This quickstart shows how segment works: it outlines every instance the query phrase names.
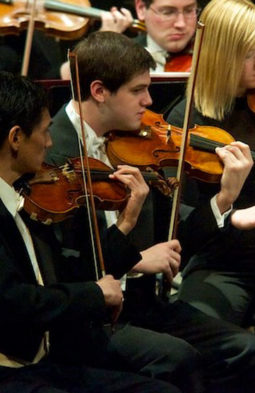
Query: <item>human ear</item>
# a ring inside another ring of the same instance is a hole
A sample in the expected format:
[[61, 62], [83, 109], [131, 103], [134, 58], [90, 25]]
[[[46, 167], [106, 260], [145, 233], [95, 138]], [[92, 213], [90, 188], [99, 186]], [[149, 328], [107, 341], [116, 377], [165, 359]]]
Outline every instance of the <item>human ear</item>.
[[22, 135], [22, 131], [20, 127], [20, 126], [15, 125], [17, 126], [14, 126], [10, 129], [8, 139], [11, 146], [15, 151], [17, 151], [21, 140]]
[[106, 91], [108, 91], [105, 87], [102, 81], [98, 80], [96, 80], [92, 82], [90, 86], [90, 91], [91, 95], [97, 102], [102, 103], [105, 101], [105, 97]]
[[144, 21], [145, 19], [145, 15], [146, 7], [145, 3], [141, 0], [135, 0], [135, 5], [137, 16], [139, 20]]

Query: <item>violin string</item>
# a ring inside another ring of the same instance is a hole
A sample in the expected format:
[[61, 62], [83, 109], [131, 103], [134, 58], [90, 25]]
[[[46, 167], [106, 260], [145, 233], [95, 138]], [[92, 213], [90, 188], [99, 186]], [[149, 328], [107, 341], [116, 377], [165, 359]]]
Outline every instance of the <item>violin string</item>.
[[[110, 180], [109, 179], [109, 175], [113, 173], [114, 171], [107, 170], [101, 169], [93, 169], [92, 168], [91, 173], [93, 177], [93, 180], [98, 181], [112, 181]], [[157, 180], [158, 178], [157, 174], [153, 171], [147, 171], [149, 172], [143, 171], [141, 171], [141, 173], [145, 181], [148, 181]], [[85, 171], [86, 173], [86, 168]]]

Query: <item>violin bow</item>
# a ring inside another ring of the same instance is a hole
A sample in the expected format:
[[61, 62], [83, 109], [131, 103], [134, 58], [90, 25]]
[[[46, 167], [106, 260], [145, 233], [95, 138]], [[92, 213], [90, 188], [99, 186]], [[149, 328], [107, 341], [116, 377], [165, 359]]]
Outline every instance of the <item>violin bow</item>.
[[[96, 277], [97, 281], [99, 278], [97, 261], [95, 247], [93, 232], [92, 222], [93, 222], [95, 238], [98, 254], [98, 258], [101, 271], [101, 277], [105, 276], [105, 268], [100, 238], [95, 205], [93, 193], [91, 173], [90, 168], [85, 134], [85, 130], [83, 118], [82, 114], [81, 99], [80, 86], [78, 64], [77, 59], [77, 55], [69, 50], [68, 52], [68, 57], [70, 65], [71, 82], [72, 94], [73, 99], [78, 102], [79, 113], [80, 117], [80, 123], [82, 139], [83, 149], [82, 148], [80, 138], [78, 138], [79, 147], [82, 172], [83, 183], [85, 194], [89, 223], [92, 247], [94, 259]], [[84, 167], [84, 159], [85, 161], [85, 165], [87, 169], [87, 174]], [[88, 193], [88, 188], [90, 189], [90, 193]], [[86, 186], [88, 181], [88, 187]]]
[[32, 4], [31, 9], [30, 16], [27, 33], [26, 38], [25, 46], [22, 64], [21, 73], [22, 76], [27, 76], [28, 72], [30, 58], [31, 52], [32, 42], [33, 38], [35, 21], [36, 5], [36, 0], [32, 0]]
[[[173, 192], [172, 207], [169, 229], [168, 240], [173, 240], [171, 239], [176, 238], [178, 223], [180, 205], [181, 193], [181, 184], [184, 172], [184, 160], [188, 139], [188, 135], [192, 105], [196, 78], [202, 44], [204, 29], [204, 25], [200, 22], [198, 22], [197, 25], [196, 35], [194, 47], [194, 53], [192, 58], [192, 62], [189, 85], [190, 89], [188, 90], [183, 127], [182, 140], [179, 156], [176, 178], [178, 186]], [[169, 283], [163, 278], [162, 282], [162, 286], [161, 295], [163, 299], [168, 301], [168, 294], [171, 287]]]
[[176, 237], [180, 204], [181, 188], [181, 182], [183, 177], [184, 171], [184, 165], [185, 161], [184, 159], [186, 151], [188, 140], [189, 127], [190, 123], [191, 111], [193, 102], [194, 90], [196, 79], [199, 61], [203, 38], [204, 30], [204, 24], [198, 21], [194, 48], [194, 52], [192, 60], [192, 64], [187, 97], [183, 127], [182, 140], [179, 157], [180, 157], [178, 162], [176, 178], [178, 186], [174, 191], [172, 203], [172, 209], [170, 223], [168, 241]]

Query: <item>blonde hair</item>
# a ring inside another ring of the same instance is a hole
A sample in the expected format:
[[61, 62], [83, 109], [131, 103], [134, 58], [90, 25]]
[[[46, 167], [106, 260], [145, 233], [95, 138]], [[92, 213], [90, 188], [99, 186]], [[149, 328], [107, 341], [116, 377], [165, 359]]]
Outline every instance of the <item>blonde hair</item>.
[[232, 109], [237, 93], [245, 59], [249, 51], [255, 48], [255, 5], [248, 0], [211, 0], [203, 11], [200, 20], [205, 24], [204, 37], [200, 57], [197, 77], [194, 94], [195, 107], [205, 116], [218, 120], [222, 120], [226, 114]]

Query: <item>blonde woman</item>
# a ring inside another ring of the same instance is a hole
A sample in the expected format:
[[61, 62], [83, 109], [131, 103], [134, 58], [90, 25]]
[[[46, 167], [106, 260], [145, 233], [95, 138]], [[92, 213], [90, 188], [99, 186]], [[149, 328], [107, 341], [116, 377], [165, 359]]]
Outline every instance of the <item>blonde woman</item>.
[[[247, 103], [247, 96], [251, 89], [255, 88], [255, 5], [247, 0], [212, 0], [205, 8], [201, 16], [201, 20], [205, 25], [205, 30], [194, 97], [193, 124], [217, 126], [229, 132], [234, 138], [249, 145], [251, 150], [255, 150], [255, 115]], [[241, 326], [245, 326], [250, 323], [250, 319], [254, 310], [253, 303], [255, 299], [255, 229], [248, 231], [243, 231], [239, 228], [233, 227], [229, 219], [229, 211], [220, 211], [217, 204], [219, 196], [220, 185], [212, 185], [196, 181], [197, 194], [188, 195], [191, 203], [198, 204], [202, 209], [210, 204], [218, 225], [218, 230], [214, 232], [214, 237], [204, 244], [202, 250], [196, 254], [192, 253], [192, 245], [186, 248], [186, 265], [183, 271], [183, 281], [179, 294], [180, 299], [187, 302], [210, 315], [231, 321]], [[234, 203], [234, 208], [243, 209], [253, 205], [255, 200], [255, 173], [253, 169], [246, 181], [240, 195]], [[168, 118], [169, 122], [174, 125], [182, 126], [185, 103], [183, 100], [172, 112]], [[184, 244], [189, 243], [186, 236]]]

